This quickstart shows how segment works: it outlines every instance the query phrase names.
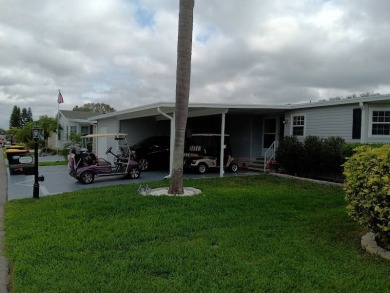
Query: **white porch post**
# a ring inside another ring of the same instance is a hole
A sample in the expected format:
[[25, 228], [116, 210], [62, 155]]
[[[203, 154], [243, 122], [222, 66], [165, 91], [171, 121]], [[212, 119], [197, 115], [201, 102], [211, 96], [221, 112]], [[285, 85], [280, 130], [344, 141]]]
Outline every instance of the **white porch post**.
[[224, 173], [224, 157], [225, 133], [225, 116], [228, 111], [227, 109], [223, 114], [222, 112], [221, 121], [221, 137], [220, 144], [221, 142], [220, 155], [220, 177], [223, 177]]

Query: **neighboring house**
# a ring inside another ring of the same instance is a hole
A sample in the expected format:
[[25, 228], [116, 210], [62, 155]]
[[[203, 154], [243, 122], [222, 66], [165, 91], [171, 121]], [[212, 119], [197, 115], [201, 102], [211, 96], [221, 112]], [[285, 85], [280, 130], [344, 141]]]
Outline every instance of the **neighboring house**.
[[[192, 133], [224, 133], [229, 134], [234, 157], [235, 156], [241, 167], [255, 165], [260, 166], [264, 156], [272, 157], [278, 142], [284, 136], [294, 135], [302, 142], [306, 136], [317, 136], [321, 137], [340, 136], [348, 142], [375, 143], [373, 142], [390, 143], [390, 95], [372, 95], [364, 97], [338, 98], [303, 104], [275, 105], [239, 105], [190, 103], [186, 134], [190, 137]], [[120, 132], [128, 134], [128, 140], [131, 145], [146, 137], [161, 134], [171, 134], [171, 146], [173, 146], [175, 103], [158, 103], [101, 115], [89, 118], [97, 121], [97, 133], [111, 133]], [[115, 145], [113, 140], [106, 140], [97, 147], [98, 156], [105, 157], [105, 148]], [[221, 176], [224, 170], [220, 169]]]
[[59, 110], [57, 117], [60, 127], [60, 128], [57, 134], [57, 140], [52, 141], [51, 143], [61, 149], [66, 143], [70, 142], [70, 134], [75, 133], [83, 135], [90, 134], [94, 133], [94, 129], [96, 121], [88, 119], [93, 116], [96, 116], [97, 113], [91, 112], [86, 112], [66, 110]]

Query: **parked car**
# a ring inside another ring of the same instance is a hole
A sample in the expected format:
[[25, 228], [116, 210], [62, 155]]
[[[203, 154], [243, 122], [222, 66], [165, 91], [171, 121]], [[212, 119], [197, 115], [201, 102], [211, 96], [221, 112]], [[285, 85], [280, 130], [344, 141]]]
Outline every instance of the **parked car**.
[[[158, 135], [150, 137], [144, 139], [130, 147], [131, 150], [138, 164], [141, 171], [146, 171], [152, 169], [165, 169], [169, 168], [170, 156], [170, 136], [166, 135]], [[189, 146], [194, 143], [186, 137], [185, 146], [185, 152], [188, 151]]]
[[135, 157], [141, 171], [146, 171], [153, 168], [164, 168], [169, 167], [170, 147], [170, 136], [164, 135], [159, 135], [146, 138], [137, 143], [130, 147], [130, 149]]
[[[193, 134], [191, 138], [192, 144], [189, 149], [185, 154], [184, 166], [188, 169], [191, 169], [201, 174], [208, 172], [209, 169], [218, 168], [220, 167], [221, 134]], [[230, 139], [229, 135], [225, 135], [224, 158], [223, 166], [227, 170], [233, 172], [238, 172], [238, 165], [234, 158], [233, 159], [230, 143]]]

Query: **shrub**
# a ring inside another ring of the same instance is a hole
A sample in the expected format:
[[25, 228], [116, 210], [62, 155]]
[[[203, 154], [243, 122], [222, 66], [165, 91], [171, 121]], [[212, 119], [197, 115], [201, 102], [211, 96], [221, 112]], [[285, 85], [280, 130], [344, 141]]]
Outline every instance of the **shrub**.
[[366, 227], [374, 233], [377, 241], [380, 246], [386, 249], [390, 250], [390, 169], [390, 145], [379, 147], [362, 146], [355, 149], [356, 153], [349, 158], [344, 165], [344, 171], [345, 179], [344, 189], [346, 194], [347, 208], [348, 214], [360, 224]]
[[380, 147], [386, 144], [381, 143], [369, 144], [355, 143], [346, 143], [341, 147], [341, 151], [342, 155], [344, 161], [355, 153], [355, 149], [360, 146], [366, 145], [372, 147]]
[[307, 136], [304, 141], [303, 145], [304, 151], [303, 156], [304, 154], [304, 158], [302, 166], [304, 169], [306, 174], [310, 176], [318, 174], [320, 170], [319, 169], [320, 163], [321, 165], [323, 139], [322, 139], [317, 136]]
[[358, 147], [364, 145], [360, 143], [345, 143], [341, 148], [341, 153], [344, 161], [350, 157], [355, 153], [355, 149]]
[[67, 159], [68, 161], [68, 156], [70, 152], [70, 148], [72, 144], [70, 141], [69, 143], [65, 143], [62, 148], [62, 149], [59, 150], [59, 154], [64, 157], [65, 162]]
[[323, 173], [341, 173], [342, 168], [343, 160], [341, 149], [345, 142], [343, 138], [339, 137], [328, 137], [323, 140], [322, 149], [321, 162], [322, 160], [321, 168]]
[[279, 144], [276, 154], [276, 161], [290, 174], [297, 174], [301, 173], [302, 169], [303, 153], [303, 147], [302, 145], [295, 136], [287, 136], [282, 138]]

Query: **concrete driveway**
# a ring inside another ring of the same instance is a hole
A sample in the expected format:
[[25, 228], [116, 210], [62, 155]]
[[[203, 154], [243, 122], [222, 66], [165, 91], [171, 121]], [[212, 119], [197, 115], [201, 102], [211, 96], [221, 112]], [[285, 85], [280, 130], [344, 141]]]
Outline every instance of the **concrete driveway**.
[[[122, 184], [129, 184], [133, 183], [145, 186], [146, 182], [157, 181], [163, 181], [165, 176], [168, 175], [168, 171], [150, 171], [141, 173], [140, 179], [125, 179], [121, 176], [104, 177], [96, 178], [94, 183], [86, 185], [79, 182], [68, 174], [68, 170], [67, 166], [46, 166], [44, 167], [39, 167], [39, 175], [43, 175], [45, 178], [44, 182], [39, 182], [40, 188], [40, 196], [52, 195], [61, 193], [75, 191], [80, 189]], [[9, 175], [9, 171], [7, 168], [8, 176], [8, 200], [27, 198], [32, 198], [33, 193], [34, 175]], [[211, 172], [203, 175], [189, 173], [184, 175], [184, 178], [202, 178], [219, 177], [219, 172]], [[49, 161], [62, 160], [64, 159], [54, 157], [47, 157], [39, 158], [39, 161]], [[249, 174], [244, 172], [232, 173], [225, 172], [225, 176], [235, 176]]]

